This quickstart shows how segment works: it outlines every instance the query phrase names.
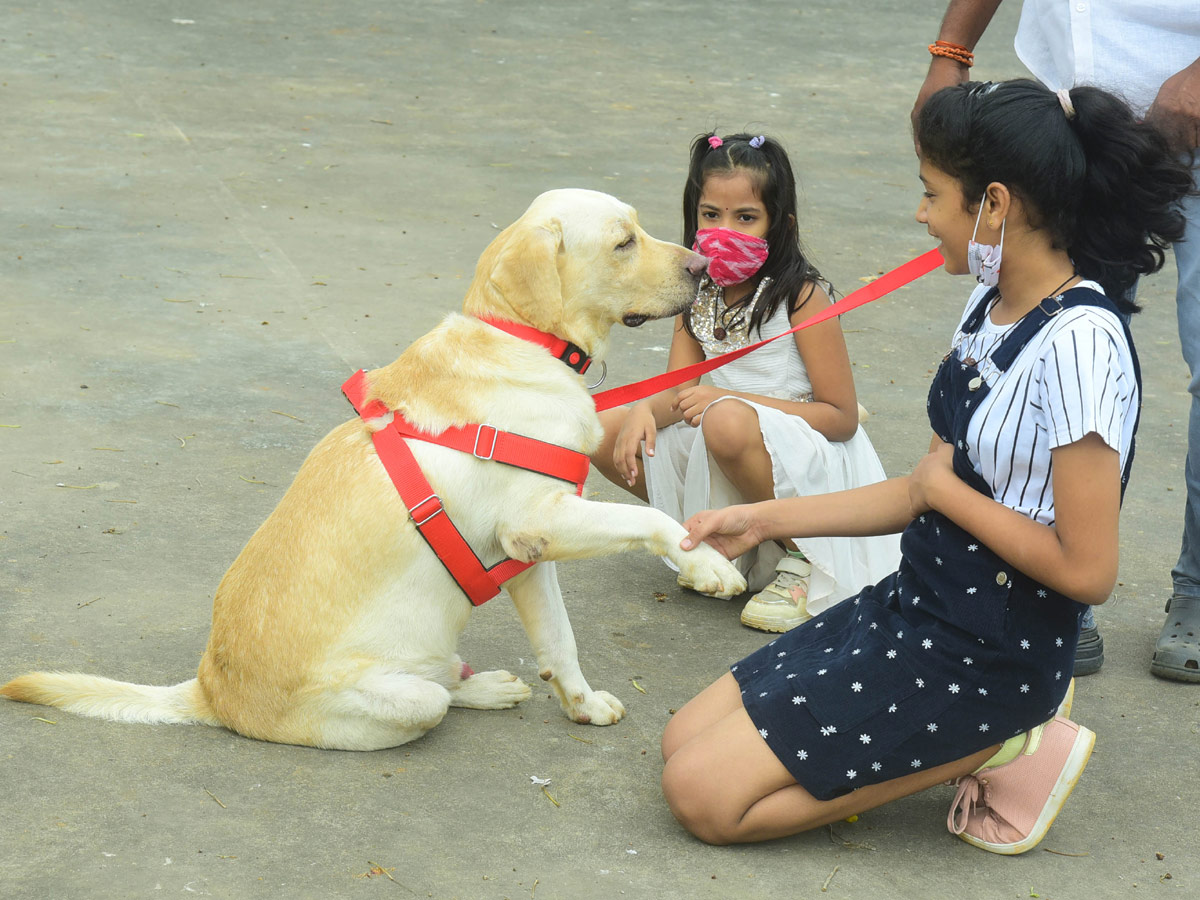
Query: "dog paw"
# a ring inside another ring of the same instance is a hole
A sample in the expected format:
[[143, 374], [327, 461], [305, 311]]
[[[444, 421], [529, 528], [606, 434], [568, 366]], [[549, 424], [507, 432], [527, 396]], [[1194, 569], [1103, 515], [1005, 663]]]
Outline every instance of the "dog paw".
[[699, 544], [695, 549], [685, 552], [681, 551], [679, 556], [673, 559], [680, 571], [680, 583], [701, 593], [722, 598], [729, 598], [746, 590], [747, 586], [745, 579], [732, 563], [707, 544]]
[[592, 691], [581, 697], [573, 698], [566, 712], [573, 721], [583, 724], [601, 726], [614, 724], [624, 717], [626, 710], [619, 699], [606, 691]]
[[457, 707], [484, 709], [499, 709], [510, 708], [529, 698], [531, 694], [531, 688], [518, 677], [504, 670], [494, 670], [473, 674], [451, 689], [451, 705]]

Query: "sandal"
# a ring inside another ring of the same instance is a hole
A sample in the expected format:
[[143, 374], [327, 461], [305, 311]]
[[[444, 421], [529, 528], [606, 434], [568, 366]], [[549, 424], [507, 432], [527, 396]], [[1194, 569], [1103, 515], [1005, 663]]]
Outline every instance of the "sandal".
[[1165, 679], [1187, 682], [1200, 683], [1200, 598], [1174, 596], [1167, 603], [1168, 616], [1158, 639], [1150, 668], [1152, 674]]

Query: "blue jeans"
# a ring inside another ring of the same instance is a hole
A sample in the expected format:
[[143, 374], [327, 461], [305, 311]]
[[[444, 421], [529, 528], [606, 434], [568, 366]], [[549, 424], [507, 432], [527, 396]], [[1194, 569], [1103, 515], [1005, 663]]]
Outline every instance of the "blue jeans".
[[[1188, 221], [1185, 239], [1174, 246], [1179, 278], [1177, 293], [1177, 316], [1182, 353], [1190, 371], [1189, 391], [1191, 396], [1188, 432], [1188, 449], [1185, 466], [1186, 502], [1181, 553], [1172, 575], [1174, 596], [1200, 598], [1200, 197], [1192, 196], [1184, 201], [1183, 208]], [[1194, 170], [1194, 182], [1200, 186], [1200, 163]]]

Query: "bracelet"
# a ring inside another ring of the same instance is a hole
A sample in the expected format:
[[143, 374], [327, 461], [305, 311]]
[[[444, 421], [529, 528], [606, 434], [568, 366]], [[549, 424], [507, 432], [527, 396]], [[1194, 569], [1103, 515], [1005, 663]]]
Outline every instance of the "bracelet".
[[939, 40], [927, 47], [931, 55], [952, 59], [968, 67], [973, 67], [974, 54], [964, 46], [945, 41]]

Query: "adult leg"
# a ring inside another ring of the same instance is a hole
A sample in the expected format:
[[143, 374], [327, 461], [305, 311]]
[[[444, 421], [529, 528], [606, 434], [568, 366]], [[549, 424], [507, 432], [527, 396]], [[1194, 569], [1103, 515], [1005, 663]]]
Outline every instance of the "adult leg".
[[[1184, 472], [1186, 491], [1183, 536], [1180, 556], [1172, 572], [1173, 590], [1166, 621], [1156, 647], [1150, 670], [1159, 677], [1200, 683], [1200, 197], [1189, 197], [1182, 203], [1187, 222], [1184, 240], [1175, 244], [1175, 255], [1179, 278], [1177, 293], [1177, 316], [1182, 351], [1189, 368], [1191, 401], [1189, 414], [1188, 447]], [[1194, 170], [1200, 176], [1200, 167]]]
[[701, 701], [694, 710], [682, 709], [668, 729], [677, 726], [673, 735], [664, 734], [664, 753], [667, 757], [662, 778], [664, 794], [673, 814], [688, 831], [710, 844], [724, 844], [766, 840], [791, 835], [845, 818], [974, 771], [994, 754], [999, 745], [952, 763], [860, 789], [834, 800], [820, 801], [799, 785], [765, 743], [742, 705], [737, 681], [728, 673], [695, 699]]

